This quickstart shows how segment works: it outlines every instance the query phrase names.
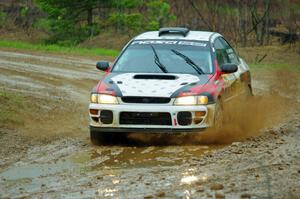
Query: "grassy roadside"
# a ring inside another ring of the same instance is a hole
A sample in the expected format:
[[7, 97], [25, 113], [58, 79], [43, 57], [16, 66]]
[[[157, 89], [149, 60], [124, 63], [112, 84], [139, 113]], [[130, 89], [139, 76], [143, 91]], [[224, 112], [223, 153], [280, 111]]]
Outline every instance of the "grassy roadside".
[[274, 70], [287, 70], [300, 72], [300, 43], [292, 45], [263, 46], [261, 47], [254, 47], [238, 48], [237, 50], [240, 56], [247, 62], [251, 69]]
[[73, 47], [67, 47], [56, 45], [37, 44], [33, 44], [22, 41], [20, 41], [4, 40], [0, 39], [0, 48], [6, 48], [22, 50], [28, 50], [42, 52], [60, 53], [76, 55], [89, 56], [110, 56], [114, 57], [118, 55], [119, 51], [115, 50], [99, 48], [93, 48]]
[[296, 65], [288, 64], [290, 63], [282, 64], [265, 64], [257, 63], [259, 64], [254, 63], [250, 64], [249, 65], [251, 69], [260, 70], [286, 70], [291, 71], [300, 72], [300, 64]]

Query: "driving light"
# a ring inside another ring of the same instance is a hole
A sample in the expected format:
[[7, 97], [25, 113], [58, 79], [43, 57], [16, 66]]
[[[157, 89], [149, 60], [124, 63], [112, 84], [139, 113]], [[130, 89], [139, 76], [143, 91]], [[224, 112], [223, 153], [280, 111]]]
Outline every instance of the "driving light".
[[116, 97], [111, 95], [101, 94], [99, 94], [98, 97], [98, 103], [101, 104], [118, 104], [118, 101]]
[[206, 96], [198, 96], [198, 104], [199, 104], [203, 105], [208, 104], [208, 97]]
[[90, 97], [91, 104], [92, 103], [107, 104], [118, 104], [118, 101], [116, 97], [111, 95], [103, 94], [92, 93]]
[[208, 97], [206, 96], [185, 96], [183, 97], [179, 97], [175, 99], [174, 105], [203, 105], [208, 104]]
[[97, 103], [97, 98], [98, 94], [94, 93], [92, 93], [90, 97], [90, 101], [93, 103]]

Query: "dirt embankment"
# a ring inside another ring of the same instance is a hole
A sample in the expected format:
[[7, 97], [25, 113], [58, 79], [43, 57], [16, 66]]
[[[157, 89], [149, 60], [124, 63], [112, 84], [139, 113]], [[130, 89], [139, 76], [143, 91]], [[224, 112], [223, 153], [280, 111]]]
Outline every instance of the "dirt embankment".
[[94, 146], [89, 143], [87, 110], [90, 89], [102, 75], [94, 67], [95, 60], [89, 60], [85, 58], [14, 52], [0, 51], [0, 100], [1, 104], [0, 131], [1, 156], [0, 163], [0, 198], [11, 197], [37, 198], [42, 197], [60, 198], [64, 197], [133, 198], [253, 198], [288, 198], [295, 199], [300, 197], [300, 105], [300, 74], [288, 72], [268, 72], [259, 70], [253, 71], [253, 81], [255, 96], [250, 102], [235, 105], [226, 116], [237, 121], [225, 127], [224, 131], [216, 135], [209, 131], [206, 135], [178, 136], [156, 136], [150, 139], [139, 139], [139, 145], [129, 143], [118, 146]]

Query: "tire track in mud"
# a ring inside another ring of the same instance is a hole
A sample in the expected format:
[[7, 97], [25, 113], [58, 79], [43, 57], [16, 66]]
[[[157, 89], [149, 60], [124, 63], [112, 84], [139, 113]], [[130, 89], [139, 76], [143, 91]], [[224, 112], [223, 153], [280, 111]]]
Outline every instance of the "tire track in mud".
[[33, 94], [43, 95], [45, 97], [53, 96], [57, 98], [63, 94], [64, 98], [68, 98], [67, 96], [74, 98], [73, 101], [79, 100], [86, 103], [91, 88], [97, 81], [101, 77], [101, 73], [95, 69], [93, 61], [85, 59], [75, 58], [67, 58], [59, 56], [50, 56], [34, 55], [22, 53], [6, 52], [0, 50], [0, 69], [1, 73], [0, 80], [0, 88], [3, 89], [16, 91], [26, 93], [27, 91]]
[[0, 54], [2, 58], [4, 57], [10, 59], [18, 59], [27, 60], [30, 62], [39, 61], [41, 62], [52, 63], [56, 65], [62, 65], [69, 64], [70, 66], [74, 65], [79, 66], [83, 69], [88, 67], [85, 66], [89, 66], [93, 65], [94, 67], [95, 62], [89, 59], [78, 58], [72, 57], [61, 56], [55, 55], [37, 55], [25, 53], [11, 52], [4, 51], [0, 50]]
[[[102, 75], [95, 69], [93, 61], [79, 58], [36, 55], [24, 53], [6, 52], [0, 50], [0, 89], [10, 90], [14, 92], [23, 92], [35, 100], [37, 96], [42, 100], [48, 98], [47, 105], [56, 111], [48, 113], [54, 115], [51, 119], [52, 123], [45, 122], [46, 128], [50, 133], [43, 137], [33, 129], [29, 129], [33, 134], [26, 135], [22, 129], [12, 130], [1, 129], [0, 136], [4, 136], [1, 143], [4, 147], [13, 143], [16, 135], [23, 135], [17, 143], [23, 148], [14, 151], [11, 147], [7, 158], [0, 161], [0, 198], [7, 197], [21, 197], [36, 198], [40, 197], [59, 198], [65, 197], [70, 198], [94, 197], [99, 198], [154, 198], [159, 197], [178, 198], [285, 198], [297, 196], [300, 179], [299, 156], [300, 152], [299, 141], [300, 116], [296, 109], [285, 121], [281, 121], [278, 128], [263, 130], [264, 134], [258, 137], [249, 139], [243, 142], [235, 142], [229, 145], [200, 145], [196, 143], [187, 145], [188, 141], [194, 141], [197, 137], [186, 138], [180, 137], [174, 139], [186, 139], [185, 145], [175, 145], [157, 146], [152, 143], [140, 146], [127, 144], [118, 146], [92, 146], [88, 139], [87, 118], [88, 92]], [[271, 87], [274, 83], [262, 82], [263, 78], [257, 78], [257, 84], [264, 92]], [[73, 116], [63, 122], [63, 117], [67, 118], [69, 114], [64, 112], [71, 108]], [[32, 127], [36, 125], [35, 121], [28, 122]], [[259, 111], [263, 104], [252, 110]], [[48, 95], [40, 95], [41, 90]], [[38, 106], [41, 101], [34, 101]], [[26, 140], [27, 135], [31, 141]], [[153, 139], [161, 139], [159, 136]], [[279, 100], [276, 104], [283, 102]]]

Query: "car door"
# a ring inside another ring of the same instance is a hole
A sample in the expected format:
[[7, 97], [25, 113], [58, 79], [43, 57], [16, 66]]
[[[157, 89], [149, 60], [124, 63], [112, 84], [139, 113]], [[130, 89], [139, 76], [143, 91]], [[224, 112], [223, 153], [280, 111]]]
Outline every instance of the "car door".
[[236, 80], [234, 84], [233, 83], [231, 87], [234, 96], [242, 96], [246, 95], [247, 97], [251, 92], [252, 94], [251, 87], [251, 77], [248, 65], [240, 58], [238, 56], [236, 52], [224, 38], [220, 38], [226, 47], [230, 63], [234, 63], [237, 64], [238, 68], [237, 72], [233, 73], [233, 75], [235, 75]]
[[214, 45], [216, 56], [218, 63], [219, 67], [227, 63], [233, 63], [237, 65], [238, 67], [238, 71], [234, 73], [227, 74], [223, 74], [222, 77], [224, 81], [224, 85], [223, 92], [222, 96], [224, 101], [227, 101], [234, 98], [234, 97], [238, 96], [241, 91], [240, 85], [239, 82], [241, 70], [239, 59], [234, 50], [228, 43], [225, 39], [221, 37], [217, 37], [214, 41]]

